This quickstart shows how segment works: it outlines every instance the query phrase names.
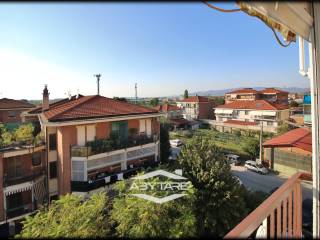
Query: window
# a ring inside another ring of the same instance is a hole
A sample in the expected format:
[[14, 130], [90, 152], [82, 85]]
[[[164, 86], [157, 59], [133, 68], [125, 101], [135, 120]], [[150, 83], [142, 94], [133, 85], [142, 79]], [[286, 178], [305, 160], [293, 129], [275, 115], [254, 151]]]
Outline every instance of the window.
[[23, 174], [22, 169], [22, 165], [21, 161], [20, 156], [17, 156], [13, 157], [7, 158], [6, 165], [7, 163], [7, 177], [12, 178], [21, 176]]
[[56, 134], [50, 134], [49, 137], [49, 150], [56, 150]]
[[246, 110], [245, 113], [245, 115], [248, 115], [249, 113], [250, 112]]
[[50, 179], [57, 178], [57, 161], [53, 161], [55, 162], [50, 162], [49, 169], [50, 167]]
[[9, 111], [8, 113], [8, 117], [16, 117], [17, 116], [17, 112], [15, 111]]
[[273, 126], [273, 122], [269, 121], [267, 122], [267, 126]]
[[41, 165], [41, 152], [37, 152], [33, 154], [32, 157], [32, 166], [37, 166]]

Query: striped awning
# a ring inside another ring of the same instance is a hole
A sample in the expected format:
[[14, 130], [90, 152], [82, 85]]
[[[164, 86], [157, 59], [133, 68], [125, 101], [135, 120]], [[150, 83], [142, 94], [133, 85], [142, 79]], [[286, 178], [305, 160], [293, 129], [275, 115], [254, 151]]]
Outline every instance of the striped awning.
[[23, 183], [10, 186], [4, 188], [4, 192], [5, 196], [7, 196], [20, 192], [28, 191], [32, 189], [32, 181], [24, 183]]

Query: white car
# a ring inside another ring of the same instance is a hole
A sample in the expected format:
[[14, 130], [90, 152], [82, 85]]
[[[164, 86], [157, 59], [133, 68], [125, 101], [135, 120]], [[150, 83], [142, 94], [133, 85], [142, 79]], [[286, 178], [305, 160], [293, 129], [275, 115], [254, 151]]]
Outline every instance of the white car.
[[244, 166], [249, 170], [251, 170], [256, 172], [260, 174], [266, 174], [268, 173], [268, 169], [264, 167], [260, 164], [256, 163], [255, 161], [249, 160], [247, 161], [246, 161]]
[[241, 163], [239, 159], [239, 156], [234, 154], [226, 154], [225, 157], [229, 164], [232, 164], [237, 165]]
[[173, 139], [175, 140], [170, 140], [170, 145], [176, 147], [183, 145], [183, 142], [182, 141], [178, 139]]

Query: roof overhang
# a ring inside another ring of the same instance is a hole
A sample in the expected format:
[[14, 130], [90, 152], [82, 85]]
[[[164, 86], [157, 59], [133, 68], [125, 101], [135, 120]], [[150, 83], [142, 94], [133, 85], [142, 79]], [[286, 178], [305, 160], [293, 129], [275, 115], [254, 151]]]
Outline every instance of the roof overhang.
[[68, 121], [51, 122], [46, 119], [43, 114], [39, 114], [39, 119], [42, 126], [47, 127], [54, 127], [67, 126], [85, 124], [92, 124], [102, 122], [120, 121], [122, 120], [141, 119], [153, 117], [158, 117], [165, 116], [165, 114], [163, 113], [149, 113], [149, 114], [129, 115], [118, 116], [110, 117], [106, 117], [87, 119], [83, 119]]
[[[313, 23], [313, 18], [311, 12], [311, 2], [279, 2], [281, 1], [269, 2], [258, 1], [250, 2], [241, 2], [241, 1], [237, 3], [241, 8], [241, 9], [249, 14], [248, 11], [253, 10], [260, 14], [277, 23], [281, 25], [281, 27], [290, 31], [300, 36], [309, 41], [310, 41], [310, 33]], [[248, 7], [248, 10], [244, 9]]]

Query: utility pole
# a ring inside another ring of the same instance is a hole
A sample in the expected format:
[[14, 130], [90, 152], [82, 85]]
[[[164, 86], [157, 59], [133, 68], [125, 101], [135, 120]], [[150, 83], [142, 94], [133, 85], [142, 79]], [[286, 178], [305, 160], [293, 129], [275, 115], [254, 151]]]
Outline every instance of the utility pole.
[[97, 79], [97, 95], [100, 95], [100, 80], [101, 74], [100, 73], [98, 74], [94, 74], [94, 77], [98, 78]]
[[138, 98], [137, 91], [137, 83], [135, 83], [135, 101], [136, 105], [138, 100], [136, 99]]

